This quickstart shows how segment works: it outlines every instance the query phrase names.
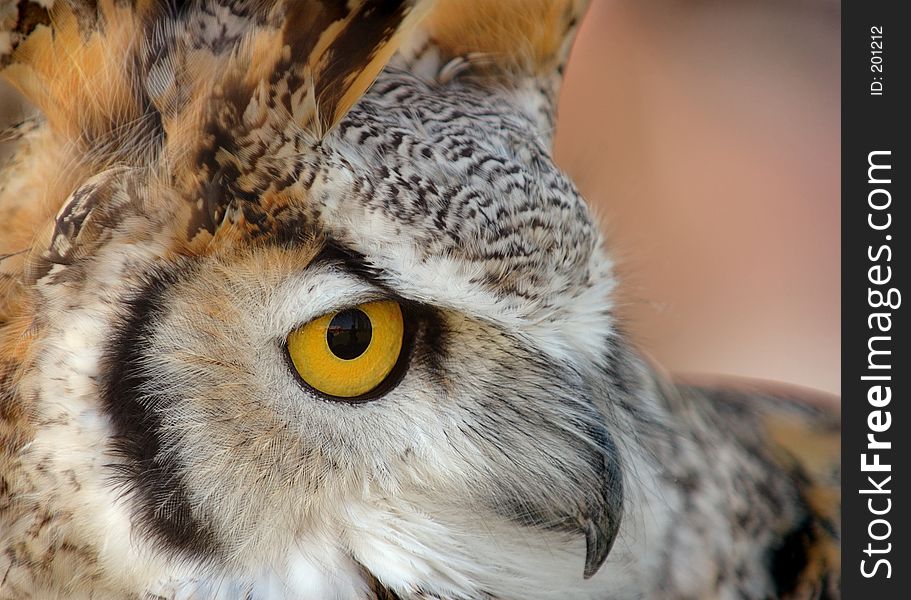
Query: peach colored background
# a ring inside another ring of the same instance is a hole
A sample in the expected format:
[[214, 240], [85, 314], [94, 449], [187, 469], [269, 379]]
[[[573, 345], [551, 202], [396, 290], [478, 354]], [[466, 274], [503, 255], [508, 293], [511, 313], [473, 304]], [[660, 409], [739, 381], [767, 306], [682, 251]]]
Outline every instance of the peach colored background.
[[[833, 392], [839, 391], [839, 259], [840, 125], [839, 12], [835, 0], [594, 0], [574, 50], [561, 102], [556, 154], [601, 218], [622, 279], [619, 312], [636, 343], [674, 372], [726, 373], [786, 381]], [[0, 88], [0, 114], [17, 115], [22, 109], [17, 99]]]
[[622, 277], [620, 313], [638, 344], [672, 371], [726, 373], [786, 381], [837, 393], [840, 389], [840, 13], [835, 1], [594, 0], [575, 45], [561, 101], [555, 156], [599, 214]]

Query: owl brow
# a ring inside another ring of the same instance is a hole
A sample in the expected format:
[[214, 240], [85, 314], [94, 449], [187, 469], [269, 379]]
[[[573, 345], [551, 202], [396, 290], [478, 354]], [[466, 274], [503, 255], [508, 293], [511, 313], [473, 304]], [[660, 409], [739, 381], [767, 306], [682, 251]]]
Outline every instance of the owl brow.
[[397, 293], [391, 288], [381, 269], [377, 267], [363, 254], [342, 244], [336, 240], [330, 239], [325, 242], [322, 248], [311, 261], [311, 266], [326, 265], [339, 265], [347, 272], [388, 293], [392, 297], [398, 297]]

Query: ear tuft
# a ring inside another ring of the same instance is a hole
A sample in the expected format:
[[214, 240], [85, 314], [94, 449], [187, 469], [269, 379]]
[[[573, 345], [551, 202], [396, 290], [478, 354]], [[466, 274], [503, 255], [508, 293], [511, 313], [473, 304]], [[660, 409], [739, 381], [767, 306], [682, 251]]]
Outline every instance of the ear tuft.
[[450, 78], [449, 67], [455, 65], [458, 74], [466, 74], [481, 88], [488, 87], [492, 95], [499, 95], [503, 102], [513, 105], [517, 113], [529, 118], [540, 140], [552, 145], [556, 116], [556, 106], [563, 75], [563, 70], [578, 28], [588, 4], [588, 0], [440, 0], [423, 27], [427, 34], [428, 45], [411, 49], [413, 55], [409, 57], [413, 64], [421, 65], [428, 46], [437, 54], [433, 57], [439, 67], [439, 79], [447, 82]]
[[400, 0], [396, 1], [348, 3], [343, 7], [337, 2], [290, 3], [284, 29], [285, 41], [290, 48], [292, 60], [299, 63], [299, 70], [308, 73], [313, 92], [315, 111], [312, 121], [303, 125], [311, 127], [321, 138], [339, 121], [365, 92], [402, 43], [429, 11], [432, 1]]
[[499, 72], [511, 75], [547, 76], [562, 69], [576, 29], [588, 4], [587, 0], [500, 0], [493, 2], [486, 0], [441, 0], [428, 21], [430, 35], [447, 58], [471, 55], [480, 55], [487, 72]]

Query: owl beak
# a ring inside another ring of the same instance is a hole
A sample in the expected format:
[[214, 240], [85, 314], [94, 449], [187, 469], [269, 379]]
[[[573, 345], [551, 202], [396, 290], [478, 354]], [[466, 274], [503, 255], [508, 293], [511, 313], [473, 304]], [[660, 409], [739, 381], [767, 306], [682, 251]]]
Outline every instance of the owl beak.
[[579, 516], [579, 523], [586, 537], [586, 558], [583, 578], [588, 579], [597, 573], [610, 553], [620, 529], [623, 514], [624, 490], [622, 473], [613, 439], [605, 433], [601, 441], [603, 447], [601, 481], [601, 488], [598, 500], [583, 508]]
[[586, 559], [584, 571], [584, 578], [589, 579], [597, 573], [605, 561], [611, 550], [619, 530], [619, 519], [615, 519], [608, 515], [600, 525], [592, 521], [588, 521], [584, 526], [586, 541]]

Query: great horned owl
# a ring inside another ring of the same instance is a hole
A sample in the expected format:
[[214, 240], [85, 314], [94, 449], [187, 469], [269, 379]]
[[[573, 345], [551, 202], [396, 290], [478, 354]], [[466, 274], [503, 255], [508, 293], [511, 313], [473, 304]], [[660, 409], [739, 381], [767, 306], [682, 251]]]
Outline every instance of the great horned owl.
[[41, 112], [14, 129], [19, 149], [3, 174], [0, 199], [0, 592], [2, 600], [106, 599], [513, 600], [712, 598], [836, 598], [838, 591], [838, 418], [780, 395], [704, 389], [672, 383], [626, 342], [610, 301], [615, 281], [601, 235], [578, 192], [550, 158], [555, 104], [564, 62], [585, 3], [579, 0], [297, 1], [21, 0], [0, 7], [0, 60], [9, 79]]

